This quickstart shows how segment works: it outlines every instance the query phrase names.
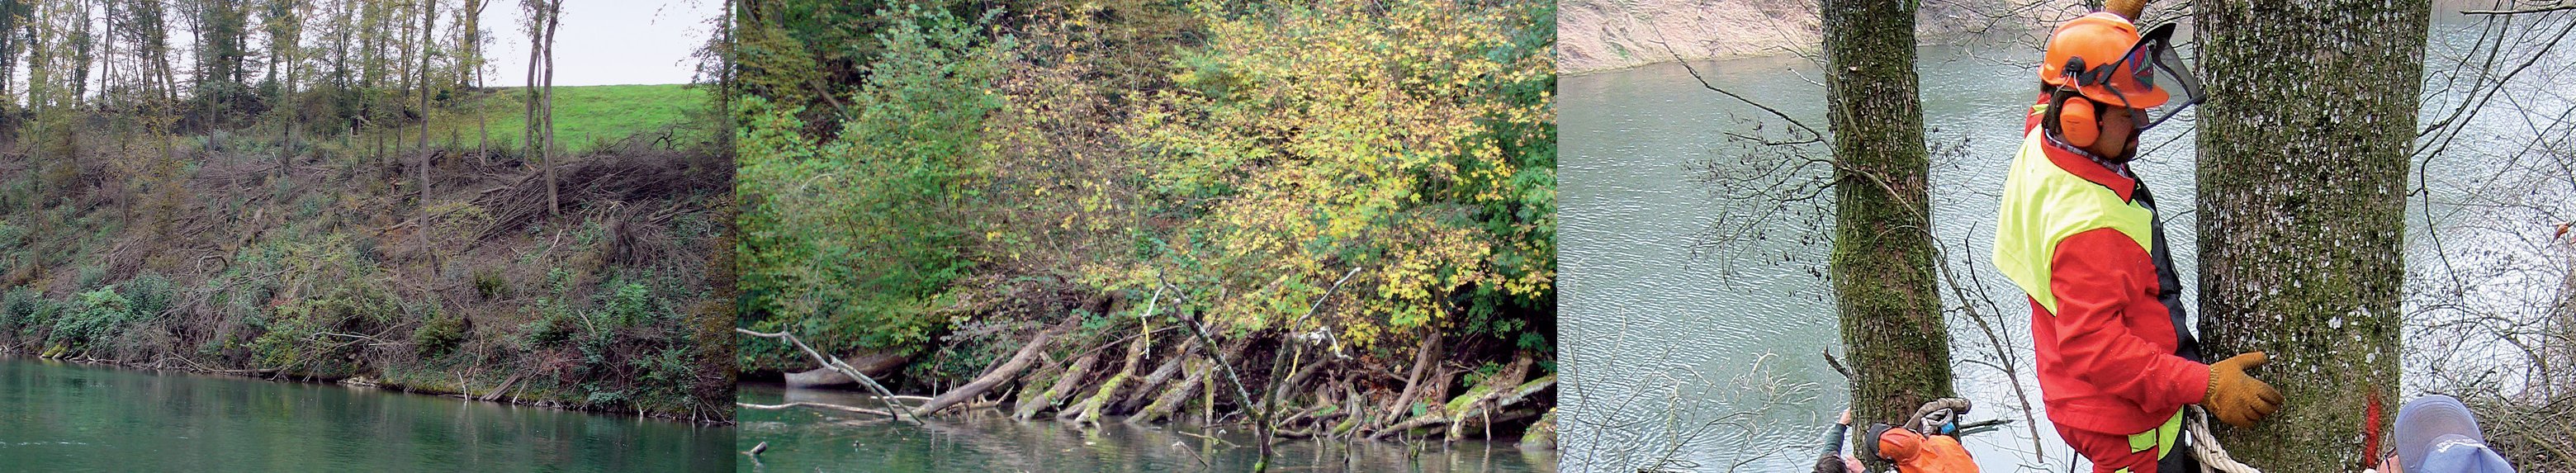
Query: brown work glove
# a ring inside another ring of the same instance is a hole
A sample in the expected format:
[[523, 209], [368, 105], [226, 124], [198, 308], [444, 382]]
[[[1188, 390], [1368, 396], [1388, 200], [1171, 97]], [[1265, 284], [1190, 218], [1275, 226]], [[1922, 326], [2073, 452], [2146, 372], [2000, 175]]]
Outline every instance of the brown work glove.
[[2268, 363], [2268, 356], [2263, 352], [2247, 352], [2209, 365], [2210, 379], [2206, 395], [2201, 405], [2220, 420], [2236, 427], [2247, 427], [2276, 411], [2283, 402], [2283, 396], [2270, 385], [2247, 375], [2243, 371]]

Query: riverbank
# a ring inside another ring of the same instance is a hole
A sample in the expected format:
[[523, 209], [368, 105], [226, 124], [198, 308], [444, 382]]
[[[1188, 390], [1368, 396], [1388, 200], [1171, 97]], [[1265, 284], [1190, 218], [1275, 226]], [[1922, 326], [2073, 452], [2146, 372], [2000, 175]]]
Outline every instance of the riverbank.
[[482, 145], [479, 100], [505, 91], [478, 91], [433, 104], [428, 128], [439, 131], [423, 141], [417, 120], [331, 133], [326, 125], [302, 124], [296, 130], [250, 121], [221, 126], [175, 124], [145, 113], [82, 111], [8, 121], [18, 128], [0, 165], [0, 242], [0, 348], [42, 356], [357, 383], [508, 399], [524, 404], [715, 422], [730, 418], [729, 344], [722, 342], [731, 307], [715, 288], [732, 274], [718, 267], [729, 253], [730, 162], [682, 115], [581, 121], [624, 123], [626, 140], [598, 140], [586, 154], [557, 154], [551, 181], [532, 158], [508, 147]]
[[[840, 384], [871, 378], [901, 404], [846, 406], [911, 419], [999, 412], [1024, 421], [1051, 417], [1086, 430], [1103, 424], [1170, 425], [1188, 417], [1268, 436], [1341, 440], [1516, 438], [1554, 406], [1555, 4], [1343, 1], [1293, 5], [1250, 3], [1208, 9], [1151, 0], [1115, 0], [997, 9], [980, 2], [938, 2], [897, 10], [850, 4], [792, 4], [746, 16], [746, 30], [787, 32], [744, 37], [746, 54], [804, 58], [744, 72], [740, 154], [742, 309], [737, 360], [744, 379]], [[843, 35], [854, 23], [874, 36]]]

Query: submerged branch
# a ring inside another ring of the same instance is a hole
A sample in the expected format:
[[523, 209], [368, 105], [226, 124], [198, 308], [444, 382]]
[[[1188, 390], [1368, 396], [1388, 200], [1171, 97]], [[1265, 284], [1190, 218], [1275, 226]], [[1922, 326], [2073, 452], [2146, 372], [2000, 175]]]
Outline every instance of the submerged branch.
[[[899, 413], [902, 409], [895, 404], [895, 395], [870, 377], [838, 360], [824, 355], [813, 349], [791, 334], [783, 330], [775, 333], [764, 333], [741, 328], [734, 328], [736, 332], [759, 337], [781, 339], [786, 341], [808, 354], [827, 367], [837, 370], [875, 391], [888, 409]], [[913, 415], [912, 422], [919, 424], [920, 420]], [[893, 415], [900, 420], [907, 416]]]

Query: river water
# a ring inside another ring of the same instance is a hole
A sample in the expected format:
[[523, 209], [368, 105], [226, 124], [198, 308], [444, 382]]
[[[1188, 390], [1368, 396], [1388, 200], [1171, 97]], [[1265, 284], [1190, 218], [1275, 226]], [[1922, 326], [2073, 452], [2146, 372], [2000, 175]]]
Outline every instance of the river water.
[[[1069, 423], [1042, 420], [1022, 422], [997, 415], [947, 416], [918, 426], [867, 416], [799, 408], [783, 410], [737, 409], [740, 451], [765, 442], [769, 449], [756, 459], [745, 456], [735, 470], [761, 472], [852, 471], [899, 473], [918, 472], [1105, 472], [1248, 471], [1257, 455], [1248, 432], [1209, 429], [1186, 423], [1158, 426], [1130, 426], [1111, 418], [1095, 429], [1072, 428]], [[1553, 451], [1518, 448], [1508, 442], [1412, 443], [1359, 441], [1350, 444], [1296, 440], [1276, 445], [1272, 471], [1465, 472], [1538, 473], [1556, 471], [1556, 455]], [[739, 402], [773, 405], [791, 401], [861, 406], [877, 405], [873, 398], [839, 390], [790, 389], [781, 385], [744, 383], [736, 394]]]
[[[1832, 196], [1780, 205], [1780, 196], [1806, 196], [1799, 183], [1824, 169], [1761, 174], [1794, 158], [1730, 135], [1778, 140], [1795, 136], [1784, 120], [1702, 87], [1681, 64], [1668, 63], [1560, 79], [1561, 354], [1568, 380], [1561, 393], [1564, 467], [1569, 471], [1626, 471], [1653, 466], [1709, 471], [1804, 471], [1814, 462], [1819, 432], [1847, 402], [1845, 383], [1820, 352], [1842, 353], [1830, 292], [1824, 279]], [[2567, 177], [2565, 155], [2535, 152], [2533, 142], [2566, 139], [2566, 128], [2535, 128], [2570, 109], [2570, 97], [2550, 90], [2570, 82], [2564, 71], [2535, 71], [2515, 80], [2443, 153], [2418, 163], [2423, 194], [2410, 198], [2407, 394], [2449, 381], [2418, 376], [2431, 364], [2479, 363], [2512, 367], [2528, 363], [2499, 353], [2513, 351], [2432, 328], [2439, 321], [2491, 315], [2509, 325], [2532, 323], [2554, 299], [2572, 252], [2548, 239], [2549, 224], [2576, 218], [2576, 181]], [[2007, 417], [2014, 425], [1965, 440], [1985, 471], [2066, 471], [2076, 461], [2044, 423], [2032, 432], [2006, 367], [2016, 367], [2033, 409], [2039, 401], [2030, 366], [2027, 308], [2022, 295], [1986, 263], [2002, 169], [2018, 146], [2023, 116], [2034, 97], [2036, 42], [1926, 47], [1918, 60], [1928, 142], [1935, 151], [1932, 194], [1936, 236], [1958, 274], [1983, 295], [1966, 301], [1946, 292], [1957, 390], [1980, 406], [1970, 419]], [[2148, 133], [2134, 169], [2170, 207], [2166, 225], [2182, 281], [2196, 281], [2194, 154], [2187, 115]], [[1710, 82], [1822, 130], [1824, 93], [1814, 62], [1785, 55], [1691, 63]], [[2437, 14], [2429, 69], [2446, 69], [2478, 39], [2480, 22]], [[2428, 72], [2426, 123], [2448, 113], [2467, 77]], [[1957, 310], [1964, 306], [1988, 314], [1996, 339]], [[2556, 68], [2576, 58], [2562, 46], [2540, 68]], [[2522, 110], [2543, 114], [2525, 122]]]
[[581, 472], [671, 471], [720, 471], [732, 465], [733, 429], [633, 417], [606, 415], [339, 386], [101, 367], [22, 358], [0, 358], [0, 470], [18, 470], [7, 465], [44, 465], [43, 471], [72, 472], [182, 471], [357, 471], [380, 472], [526, 471]]

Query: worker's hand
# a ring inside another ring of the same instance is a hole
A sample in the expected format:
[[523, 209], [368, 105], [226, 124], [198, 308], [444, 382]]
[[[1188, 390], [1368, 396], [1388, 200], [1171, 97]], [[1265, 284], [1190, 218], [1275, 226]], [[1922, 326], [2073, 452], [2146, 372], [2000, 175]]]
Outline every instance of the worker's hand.
[[2282, 395], [2270, 385], [2245, 374], [2245, 370], [2261, 366], [2269, 361], [2265, 352], [2248, 352], [2209, 365], [2211, 376], [2206, 396], [2201, 405], [2223, 422], [2238, 427], [2248, 427], [2276, 411], [2284, 401]]
[[1848, 408], [1841, 412], [1836, 422], [1836, 424], [1847, 426], [1850, 425], [1851, 419], [1851, 414]]

